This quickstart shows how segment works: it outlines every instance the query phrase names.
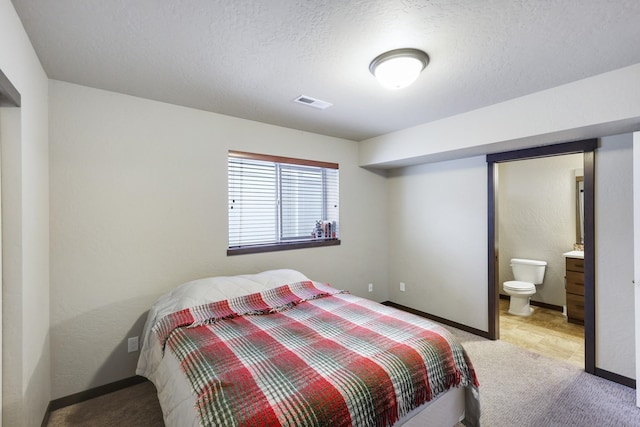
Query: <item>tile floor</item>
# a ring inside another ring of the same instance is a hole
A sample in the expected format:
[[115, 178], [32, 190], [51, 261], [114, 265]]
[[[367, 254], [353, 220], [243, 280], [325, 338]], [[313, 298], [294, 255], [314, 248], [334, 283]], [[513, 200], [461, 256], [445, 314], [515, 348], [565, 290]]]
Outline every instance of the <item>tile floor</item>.
[[584, 369], [584, 327], [567, 322], [566, 318], [561, 312], [539, 307], [534, 307], [535, 312], [529, 317], [514, 316], [508, 313], [509, 300], [500, 299], [500, 339], [518, 346], [551, 358], [562, 360], [578, 366]]

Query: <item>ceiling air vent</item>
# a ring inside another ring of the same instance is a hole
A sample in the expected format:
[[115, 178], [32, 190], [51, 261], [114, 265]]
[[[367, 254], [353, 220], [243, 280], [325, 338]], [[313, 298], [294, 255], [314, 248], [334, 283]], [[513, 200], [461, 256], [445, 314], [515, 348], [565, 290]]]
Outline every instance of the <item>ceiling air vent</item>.
[[296, 98], [293, 101], [297, 103], [305, 105], [319, 109], [325, 109], [332, 106], [334, 104], [303, 95], [301, 95]]

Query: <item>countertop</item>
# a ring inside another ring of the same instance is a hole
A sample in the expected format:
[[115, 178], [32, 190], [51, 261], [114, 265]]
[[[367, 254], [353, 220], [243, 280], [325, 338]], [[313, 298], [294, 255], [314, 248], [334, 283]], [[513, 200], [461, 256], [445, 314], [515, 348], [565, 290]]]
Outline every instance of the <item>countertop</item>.
[[563, 253], [563, 256], [566, 258], [575, 258], [584, 259], [584, 251], [571, 251], [569, 252]]

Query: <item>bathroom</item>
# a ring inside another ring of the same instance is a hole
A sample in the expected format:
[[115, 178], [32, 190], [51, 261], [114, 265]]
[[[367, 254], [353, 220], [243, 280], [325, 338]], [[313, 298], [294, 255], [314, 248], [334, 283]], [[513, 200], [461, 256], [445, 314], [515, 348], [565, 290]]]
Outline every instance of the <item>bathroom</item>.
[[[565, 253], [572, 251], [575, 244], [580, 243], [577, 226], [578, 211], [577, 194], [577, 182], [582, 177], [583, 153], [500, 163], [498, 170], [498, 204], [497, 208], [499, 256], [500, 309], [500, 323], [501, 339], [526, 348], [579, 365], [584, 364], [584, 328], [566, 320]], [[546, 261], [543, 283], [535, 286], [535, 293], [531, 297], [532, 315], [527, 317], [508, 314], [509, 302], [503, 284], [514, 279], [510, 263], [512, 258]]]

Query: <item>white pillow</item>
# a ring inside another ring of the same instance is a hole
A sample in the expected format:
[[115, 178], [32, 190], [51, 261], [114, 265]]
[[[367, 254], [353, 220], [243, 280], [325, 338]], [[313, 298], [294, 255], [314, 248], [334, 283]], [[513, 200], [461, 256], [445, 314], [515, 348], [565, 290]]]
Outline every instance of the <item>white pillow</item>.
[[259, 292], [287, 284], [310, 280], [303, 274], [297, 271], [289, 269], [263, 271], [257, 274], [230, 276], [222, 276], [199, 279], [182, 284], [158, 299], [150, 309], [146, 321], [141, 338], [141, 352], [136, 373], [148, 377], [157, 367], [162, 353], [151, 331], [156, 322], [166, 315], [191, 307]]
[[182, 284], [159, 298], [150, 310], [148, 319], [154, 323], [166, 315], [187, 308], [259, 292], [286, 284], [309, 280], [305, 275], [297, 271], [288, 269], [272, 270], [250, 275], [222, 276], [199, 279]]

